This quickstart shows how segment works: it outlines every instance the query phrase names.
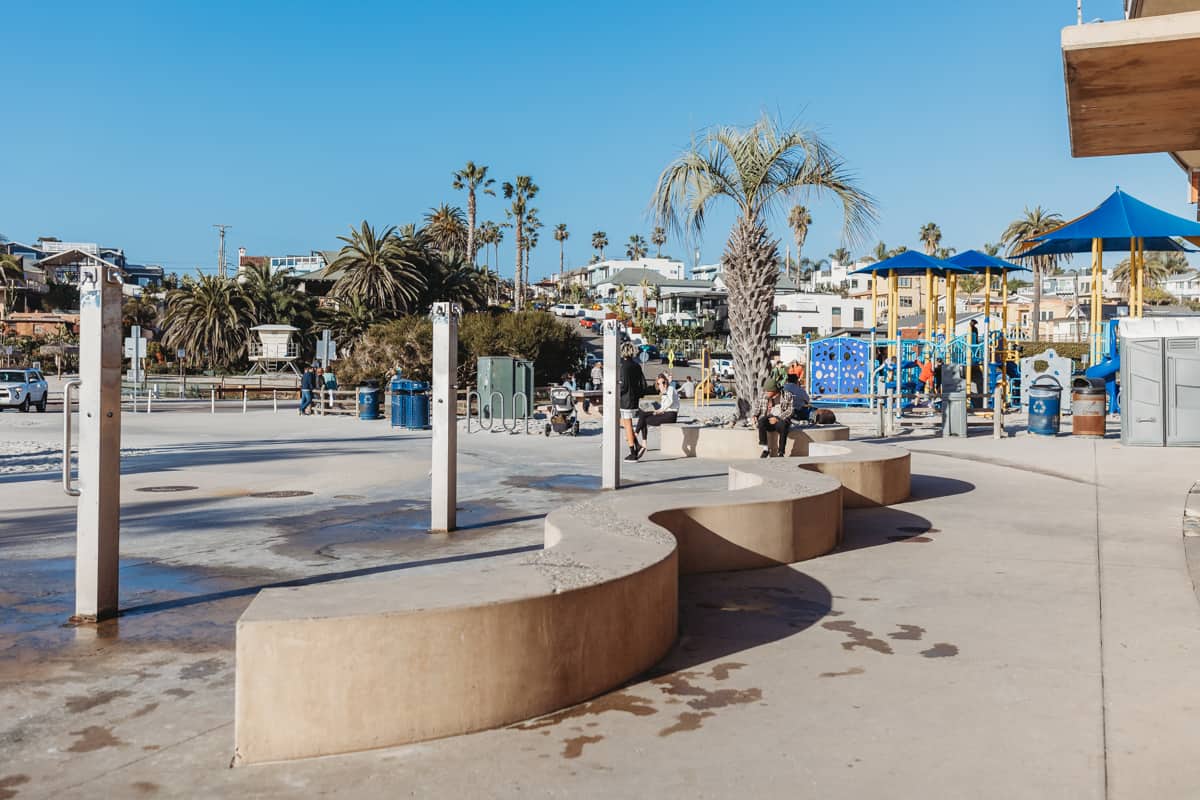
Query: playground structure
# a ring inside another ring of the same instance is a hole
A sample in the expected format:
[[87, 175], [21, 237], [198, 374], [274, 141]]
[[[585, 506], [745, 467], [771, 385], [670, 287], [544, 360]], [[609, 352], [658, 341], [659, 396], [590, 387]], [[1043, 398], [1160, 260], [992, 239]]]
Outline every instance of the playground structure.
[[[897, 413], [915, 406], [928, 391], [920, 377], [924, 366], [941, 365], [943, 388], [952, 391], [964, 390], [982, 398], [980, 405], [987, 410], [992, 406], [995, 386], [1001, 386], [1005, 404], [1013, 405], [1021, 401], [1017, 351], [1011, 344], [1014, 332], [1008, 317], [1008, 274], [1025, 268], [973, 249], [945, 261], [914, 251], [906, 251], [857, 271], [871, 276], [873, 319], [870, 339], [837, 336], [807, 343], [807, 389], [815, 405], [874, 406], [881, 397], [893, 397]], [[961, 275], [982, 275], [984, 280], [983, 330], [958, 333], [957, 280]], [[916, 336], [905, 336], [900, 327], [899, 279], [904, 276], [924, 278], [925, 319]], [[878, 328], [878, 299], [881, 281], [887, 298], [887, 334], [881, 338], [873, 332]], [[1000, 292], [999, 319], [993, 314], [993, 288]], [[944, 307], [944, 324], [938, 313]]]

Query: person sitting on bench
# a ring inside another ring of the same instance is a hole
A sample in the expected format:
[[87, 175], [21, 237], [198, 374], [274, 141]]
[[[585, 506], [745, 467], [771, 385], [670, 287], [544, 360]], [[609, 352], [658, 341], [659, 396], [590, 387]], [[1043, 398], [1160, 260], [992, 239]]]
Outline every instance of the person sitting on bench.
[[800, 383], [797, 373], [789, 373], [782, 390], [792, 396], [793, 406], [792, 421], [809, 422], [811, 409], [811, 402], [808, 393]]
[[753, 409], [753, 416], [757, 427], [759, 443], [762, 449], [760, 458], [766, 458], [771, 455], [768, 444], [768, 431], [775, 431], [778, 435], [777, 456], [781, 457], [786, 454], [786, 442], [790, 428], [793, 409], [792, 395], [785, 392], [781, 393], [779, 384], [773, 379], [768, 379], [763, 388], [763, 395]]
[[669, 375], [660, 372], [656, 380], [656, 387], [660, 394], [660, 402], [655, 404], [656, 408], [655, 412], [649, 412], [643, 409], [639, 409], [635, 423], [635, 432], [645, 443], [648, 435], [648, 426], [659, 426], [665, 423], [672, 423], [676, 422], [680, 405], [680, 396]]

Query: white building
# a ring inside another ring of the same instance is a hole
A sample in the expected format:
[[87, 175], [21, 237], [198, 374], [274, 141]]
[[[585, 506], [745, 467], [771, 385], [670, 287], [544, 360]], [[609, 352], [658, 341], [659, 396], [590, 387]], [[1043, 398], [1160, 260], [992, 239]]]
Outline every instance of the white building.
[[686, 293], [690, 295], [697, 293], [712, 293], [714, 297], [723, 296], [722, 292], [717, 291], [711, 282], [664, 276], [659, 272], [649, 269], [622, 269], [593, 287], [593, 294], [602, 303], [618, 296], [622, 287], [635, 305], [641, 308], [656, 308], [658, 298], [667, 298], [675, 294]]
[[798, 336], [827, 336], [844, 329], [867, 328], [871, 325], [869, 300], [843, 298], [833, 294], [792, 293], [777, 295], [775, 301], [776, 318], [771, 335], [783, 338]]
[[831, 263], [828, 271], [814, 272], [807, 284], [807, 288], [816, 289], [825, 289], [833, 291], [845, 290], [851, 293], [870, 289], [870, 275], [851, 275], [854, 271], [867, 266], [868, 262], [862, 261], [844, 264], [835, 260]]
[[1200, 271], [1190, 271], [1182, 274], [1171, 276], [1160, 283], [1161, 288], [1178, 299], [1183, 300], [1200, 301]]
[[[1042, 288], [1043, 296], [1050, 295], [1066, 298], [1073, 298], [1076, 291], [1076, 277], [1078, 277], [1078, 293], [1081, 298], [1090, 297], [1092, 280], [1090, 272], [1081, 272], [1077, 275], [1071, 274], [1048, 276], [1044, 276], [1042, 280]], [[1101, 292], [1104, 297], [1120, 297], [1122, 293], [1116, 281], [1112, 279], [1111, 274], [1106, 272], [1102, 276]]]
[[664, 258], [644, 258], [635, 260], [622, 260], [610, 259], [591, 264], [586, 267], [589, 283], [593, 289], [604, 283], [613, 283], [612, 279], [619, 273], [625, 270], [648, 270], [653, 271], [668, 279], [679, 280], [685, 280], [685, 266], [682, 262]]

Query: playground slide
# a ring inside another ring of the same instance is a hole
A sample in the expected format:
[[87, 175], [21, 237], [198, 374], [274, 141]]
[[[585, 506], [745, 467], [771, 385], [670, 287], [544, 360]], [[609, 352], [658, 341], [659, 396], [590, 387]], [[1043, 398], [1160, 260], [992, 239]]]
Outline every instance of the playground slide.
[[1119, 413], [1119, 401], [1115, 379], [1120, 369], [1120, 362], [1119, 351], [1099, 363], [1086, 369], [1084, 374], [1088, 378], [1102, 379], [1105, 383], [1105, 387], [1108, 397], [1109, 414]]

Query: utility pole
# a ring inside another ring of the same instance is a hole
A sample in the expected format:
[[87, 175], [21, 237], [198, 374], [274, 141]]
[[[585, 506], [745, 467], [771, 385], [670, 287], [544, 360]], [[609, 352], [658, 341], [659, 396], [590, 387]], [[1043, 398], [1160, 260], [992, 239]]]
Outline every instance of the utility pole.
[[214, 224], [213, 227], [219, 229], [219, 245], [218, 274], [223, 280], [226, 276], [225, 243], [225, 230], [232, 227], [230, 224]]

